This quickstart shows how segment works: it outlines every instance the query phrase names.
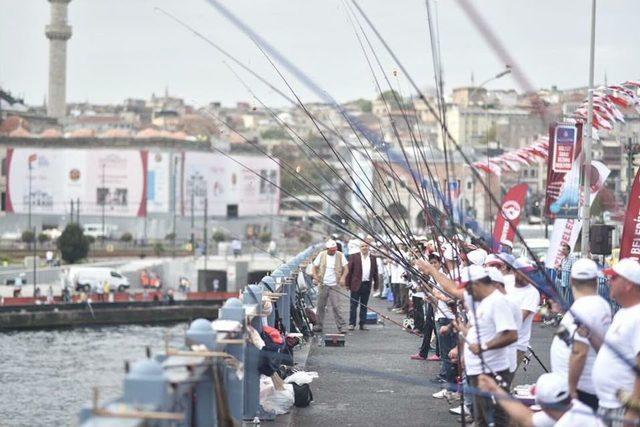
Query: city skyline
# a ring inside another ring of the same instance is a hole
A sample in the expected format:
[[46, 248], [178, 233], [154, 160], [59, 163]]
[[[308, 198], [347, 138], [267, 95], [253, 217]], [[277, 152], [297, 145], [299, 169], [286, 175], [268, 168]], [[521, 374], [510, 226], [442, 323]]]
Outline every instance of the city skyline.
[[[119, 4], [98, 0], [88, 3], [75, 0], [69, 4], [69, 23], [75, 32], [68, 44], [67, 82], [69, 103], [88, 101], [99, 104], [117, 104], [128, 98], [147, 98], [153, 93], [171, 92], [198, 106], [218, 100], [227, 105], [252, 98], [223, 62], [223, 56], [153, 8], [160, 7], [176, 15], [246, 63], [281, 88], [287, 89], [256, 47], [204, 1], [188, 1], [180, 9], [167, 0], [153, 1], [143, 0]], [[339, 101], [375, 97], [374, 83], [348, 21], [343, 4], [337, 1], [314, 4], [268, 1], [257, 4], [240, 1], [223, 3], [278, 49]], [[480, 11], [537, 87], [558, 86], [562, 88], [586, 86], [587, 78], [589, 5], [585, 1], [573, 0], [558, 5], [546, 0], [532, 5], [515, 5], [502, 0], [484, 1]], [[10, 59], [13, 52], [30, 52], [0, 64], [0, 86], [17, 95], [24, 95], [26, 103], [41, 105], [47, 91], [48, 43], [43, 30], [49, 19], [49, 5], [46, 1], [28, 0], [12, 7], [12, 13], [0, 16], [0, 54]], [[437, 2], [446, 92], [457, 86], [470, 85], [472, 72], [478, 84], [504, 67], [455, 2]], [[408, 0], [401, 8], [378, 0], [361, 4], [421, 86], [432, 86], [433, 80], [424, 2]], [[610, 83], [636, 78], [640, 60], [634, 53], [634, 38], [629, 36], [635, 9], [640, 13], [640, 5], [630, 1], [620, 1], [613, 4], [599, 5], [596, 41], [596, 81], [602, 81], [606, 73]], [[285, 101], [262, 84], [242, 73], [242, 77], [263, 101], [271, 105], [287, 105]], [[510, 76], [489, 87], [522, 90]], [[297, 82], [293, 85], [305, 101], [318, 100]], [[396, 68], [377, 45], [387, 73]], [[410, 87], [401, 76], [394, 84], [407, 96]], [[552, 4], [555, 14], [550, 18], [545, 15]], [[291, 39], [292, 32], [301, 36]], [[531, 38], [531, 31], [539, 32]]]

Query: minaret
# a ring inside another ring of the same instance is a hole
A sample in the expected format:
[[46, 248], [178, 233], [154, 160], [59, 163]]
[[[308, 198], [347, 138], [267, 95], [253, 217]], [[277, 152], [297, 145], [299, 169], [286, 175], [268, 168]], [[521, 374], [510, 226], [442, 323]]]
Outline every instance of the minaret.
[[51, 15], [50, 24], [46, 26], [45, 33], [50, 42], [49, 51], [49, 81], [47, 107], [47, 115], [51, 117], [60, 118], [66, 116], [66, 58], [67, 40], [71, 37], [72, 33], [71, 27], [67, 23], [67, 11], [68, 3], [72, 0], [48, 0], [50, 4]]

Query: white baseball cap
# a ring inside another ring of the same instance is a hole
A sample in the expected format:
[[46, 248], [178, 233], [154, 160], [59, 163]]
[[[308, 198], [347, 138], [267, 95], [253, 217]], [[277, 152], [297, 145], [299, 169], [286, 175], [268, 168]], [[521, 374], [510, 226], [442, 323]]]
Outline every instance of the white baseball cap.
[[467, 254], [467, 257], [469, 261], [473, 264], [481, 266], [484, 264], [488, 254], [487, 253], [484, 249], [475, 249]]
[[579, 280], [586, 280], [595, 279], [598, 274], [598, 268], [595, 262], [589, 259], [585, 258], [581, 258], [574, 263], [571, 270], [571, 278]]
[[458, 254], [456, 250], [454, 249], [452, 245], [448, 244], [444, 244], [440, 247], [442, 248], [443, 257], [445, 260], [454, 261], [458, 259]]
[[512, 254], [510, 254], [502, 252], [496, 255], [499, 259], [503, 261], [503, 263], [510, 267], [514, 267], [514, 266], [516, 259]]
[[486, 258], [485, 259], [484, 264], [487, 268], [489, 266], [502, 265], [505, 263], [504, 262], [501, 258], [494, 254], [488, 254]]
[[329, 249], [333, 248], [337, 248], [337, 244], [335, 240], [331, 239], [325, 243], [325, 248]]
[[491, 281], [494, 282], [502, 283], [504, 286], [504, 277], [502, 273], [495, 267], [487, 267], [486, 270]]
[[513, 243], [510, 241], [506, 240], [502, 240], [501, 242], [500, 240], [500, 245], [508, 247], [512, 249], [513, 249]]
[[488, 277], [487, 271], [484, 267], [477, 265], [472, 265], [465, 267], [460, 270], [460, 280], [461, 284], [465, 285], [473, 281], [476, 281]]
[[634, 259], [630, 258], [626, 258], [619, 261], [615, 266], [605, 269], [604, 272], [605, 275], [613, 277], [617, 276], [621, 276], [635, 284], [640, 286], [640, 263]]
[[557, 404], [566, 400], [570, 397], [567, 378], [557, 373], [544, 373], [538, 379], [535, 388], [535, 399], [537, 404], [541, 406], [549, 406]]
[[514, 267], [519, 270], [524, 271], [530, 271], [536, 268], [535, 267], [535, 266], [529, 258], [522, 256], [523, 257], [518, 257], [513, 264]]

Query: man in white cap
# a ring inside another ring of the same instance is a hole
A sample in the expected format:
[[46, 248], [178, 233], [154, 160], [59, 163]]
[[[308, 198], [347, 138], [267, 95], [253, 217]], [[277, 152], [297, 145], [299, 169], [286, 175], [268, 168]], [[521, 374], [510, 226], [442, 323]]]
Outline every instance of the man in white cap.
[[[510, 377], [509, 346], [517, 340], [517, 325], [512, 314], [507, 298], [495, 288], [485, 268], [477, 265], [472, 265], [461, 270], [461, 282], [473, 300], [467, 302], [470, 322], [468, 328], [456, 323], [457, 327], [465, 337], [464, 357], [467, 376], [472, 387], [478, 387], [478, 378], [480, 374], [492, 372], [500, 376], [506, 389]], [[492, 418], [496, 426], [508, 425], [507, 415], [488, 398], [477, 395], [474, 398], [474, 417], [478, 426], [487, 426]]]
[[337, 243], [333, 240], [328, 240], [325, 245], [326, 249], [318, 254], [313, 263], [313, 275], [314, 281], [319, 287], [317, 306], [317, 323], [314, 327], [314, 332], [322, 332], [324, 321], [327, 302], [331, 305], [337, 326], [338, 332], [343, 333], [345, 326], [345, 322], [340, 311], [340, 295], [332, 289], [339, 285], [344, 286], [346, 276], [348, 272], [347, 260], [343, 254], [337, 250]]
[[589, 259], [584, 258], [576, 261], [573, 265], [571, 272], [571, 284], [575, 301], [564, 316], [558, 329], [565, 333], [557, 333], [553, 340], [550, 351], [551, 370], [567, 378], [570, 394], [593, 409], [598, 410], [598, 400], [592, 378], [593, 366], [598, 348], [589, 338], [591, 336], [604, 337], [611, 322], [611, 309], [609, 303], [597, 294], [598, 280], [598, 271], [596, 263]]
[[515, 269], [515, 282], [513, 286], [506, 286], [507, 297], [517, 305], [521, 311], [522, 318], [521, 325], [518, 331], [518, 341], [517, 345], [518, 355], [518, 365], [521, 363], [528, 349], [530, 341], [533, 319], [538, 309], [540, 301], [540, 294], [527, 278], [526, 273], [535, 269], [535, 266], [525, 257], [516, 258], [514, 265]]
[[[614, 317], [601, 345], [593, 366], [593, 381], [599, 401], [598, 413], [605, 417], [624, 418], [630, 420], [638, 421], [639, 417], [638, 409], [624, 404], [619, 398], [618, 391], [631, 394], [631, 400], [640, 401], [640, 378], [632, 369], [632, 363], [640, 367], [640, 265], [636, 260], [627, 258], [620, 261], [613, 267], [603, 271], [610, 279], [610, 295], [621, 307]], [[609, 422], [608, 426], [623, 426], [620, 422]]]
[[490, 377], [482, 374], [479, 379], [479, 387], [481, 391], [492, 394], [516, 425], [526, 427], [604, 427], [602, 421], [596, 417], [592, 409], [581, 402], [571, 398], [566, 380], [563, 376], [555, 373], [545, 373], [538, 378], [535, 388], [535, 403], [540, 406], [541, 411], [535, 413], [521, 402], [515, 399], [506, 392]]

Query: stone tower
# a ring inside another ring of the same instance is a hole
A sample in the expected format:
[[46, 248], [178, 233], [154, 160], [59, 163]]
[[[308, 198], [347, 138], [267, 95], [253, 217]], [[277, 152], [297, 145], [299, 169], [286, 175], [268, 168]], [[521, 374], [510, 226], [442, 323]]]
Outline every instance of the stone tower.
[[48, 0], [50, 3], [50, 24], [46, 26], [45, 33], [50, 42], [49, 51], [49, 78], [47, 112], [48, 116], [58, 118], [63, 118], [66, 114], [66, 60], [67, 40], [71, 37], [72, 33], [71, 27], [67, 23], [67, 11], [68, 3], [72, 0]]

